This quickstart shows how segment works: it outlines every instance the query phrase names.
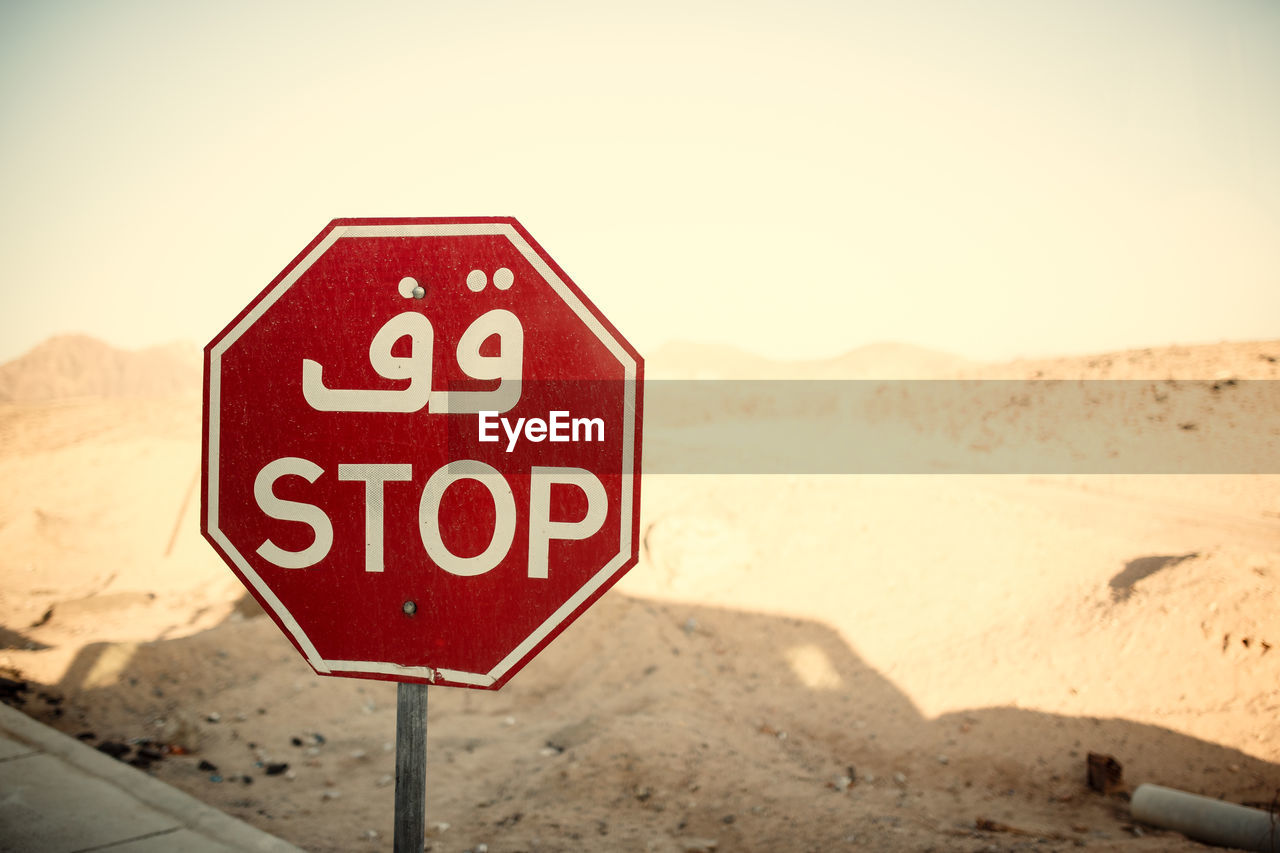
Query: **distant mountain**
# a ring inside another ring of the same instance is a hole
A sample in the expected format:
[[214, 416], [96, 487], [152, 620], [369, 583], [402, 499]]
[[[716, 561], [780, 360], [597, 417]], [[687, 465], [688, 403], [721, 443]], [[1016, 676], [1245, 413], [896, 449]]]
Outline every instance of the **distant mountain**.
[[657, 379], [904, 379], [947, 378], [974, 365], [958, 356], [908, 344], [885, 342], [861, 346], [833, 358], [801, 361], [776, 361], [730, 346], [681, 342], [668, 343], [646, 358], [646, 378]]
[[87, 396], [108, 398], [198, 395], [201, 389], [202, 356], [199, 349], [192, 343], [177, 343], [137, 350], [122, 350], [86, 335], [64, 335], [46, 340], [25, 354], [0, 366], [0, 402], [35, 402]]
[[645, 356], [645, 375], [647, 379], [698, 379], [763, 378], [776, 372], [779, 363], [732, 346], [681, 341], [673, 341], [665, 344], [652, 353]]
[[811, 378], [830, 379], [932, 379], [949, 378], [959, 371], [971, 367], [974, 363], [959, 356], [910, 344], [891, 342], [880, 342], [862, 346], [830, 359], [796, 363], [796, 368], [807, 368], [806, 373], [812, 373]]

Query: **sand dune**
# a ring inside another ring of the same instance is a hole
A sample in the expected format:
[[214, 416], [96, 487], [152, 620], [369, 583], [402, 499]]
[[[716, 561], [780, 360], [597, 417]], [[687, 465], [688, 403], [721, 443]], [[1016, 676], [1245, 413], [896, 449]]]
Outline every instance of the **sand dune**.
[[1213, 381], [1267, 379], [1280, 379], [1280, 342], [1274, 341], [1187, 345], [1117, 351], [1093, 355], [1051, 359], [1022, 359], [1000, 364], [980, 365], [959, 371], [956, 378], [1007, 379], [1209, 380]]
[[45, 401], [81, 397], [130, 398], [199, 394], [202, 355], [194, 345], [177, 343], [135, 351], [121, 350], [85, 335], [68, 335], [50, 339], [17, 359], [0, 366], [0, 403]]
[[[1241, 476], [789, 476], [651, 475], [644, 488], [642, 564], [501, 692], [431, 691], [427, 816], [432, 850], [753, 850], [1201, 850], [1201, 846], [1164, 831], [1134, 830], [1123, 799], [1084, 787], [1086, 753], [1110, 753], [1123, 764], [1126, 784], [1152, 781], [1239, 802], [1270, 803], [1280, 791], [1280, 475]], [[395, 688], [390, 684], [316, 677], [199, 537], [192, 483], [199, 463], [199, 402], [153, 352], [128, 382], [89, 374], [52, 348], [39, 359], [0, 366], [7, 388], [65, 389], [72, 399], [0, 403], [0, 668], [32, 683], [25, 710], [92, 743], [148, 738], [186, 750], [150, 764], [157, 777], [311, 850], [389, 849]], [[974, 378], [1129, 378], [1189, 380], [1175, 402], [1201, 426], [1180, 438], [1269, 430], [1280, 406], [1226, 399], [1211, 383], [1275, 378], [1280, 341], [1143, 351], [985, 367], [889, 346], [786, 369], [751, 361], [774, 376], [910, 378], [945, 371]], [[1063, 415], [1049, 395], [987, 423], [1009, 445], [1029, 441]], [[894, 408], [884, 416], [962, 435], [988, 404], [958, 399], [944, 407]], [[742, 354], [694, 347], [665, 352], [670, 373], [690, 377], [741, 368]], [[1127, 404], [1094, 415], [1123, 418]]]

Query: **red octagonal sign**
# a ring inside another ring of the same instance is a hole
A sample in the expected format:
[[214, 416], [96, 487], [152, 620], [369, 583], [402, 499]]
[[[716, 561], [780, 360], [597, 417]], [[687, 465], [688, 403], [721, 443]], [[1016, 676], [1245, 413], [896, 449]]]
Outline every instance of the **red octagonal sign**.
[[334, 220], [205, 350], [203, 534], [318, 673], [497, 689], [636, 563], [638, 542], [642, 359], [513, 218]]

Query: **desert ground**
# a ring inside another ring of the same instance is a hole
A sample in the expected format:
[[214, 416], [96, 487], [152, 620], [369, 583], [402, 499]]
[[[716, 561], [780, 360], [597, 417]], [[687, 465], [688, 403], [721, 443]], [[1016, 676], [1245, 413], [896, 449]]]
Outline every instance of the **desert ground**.
[[[1013, 474], [942, 462], [935, 471], [865, 474], [705, 473], [681, 464], [716, 424], [647, 422], [641, 560], [630, 574], [501, 691], [430, 690], [426, 845], [433, 851], [960, 851], [1003, 850], [1194, 851], [1203, 845], [1131, 820], [1126, 793], [1145, 781], [1264, 808], [1280, 799], [1280, 403], [1280, 341], [1173, 347], [985, 366], [904, 346], [872, 346], [829, 361], [784, 365], [719, 348], [682, 344], [650, 355], [650, 378], [998, 379], [1024, 390], [1004, 398], [892, 399], [865, 417], [887, 430], [931, 435], [977, 459], [1053, 445], [1068, 459], [1137, 459], [1115, 474], [1083, 465]], [[0, 369], [0, 654], [6, 701], [62, 731], [111, 750], [185, 792], [311, 851], [387, 850], [391, 844], [395, 685], [316, 676], [199, 535], [200, 355], [192, 346], [123, 354], [86, 338], [58, 338]], [[1088, 753], [1113, 756], [1124, 780], [1105, 793], [1085, 785]], [[1058, 396], [1054, 379], [1127, 389], [1093, 404]], [[1164, 474], [1142, 473], [1153, 459], [1192, 459]]]

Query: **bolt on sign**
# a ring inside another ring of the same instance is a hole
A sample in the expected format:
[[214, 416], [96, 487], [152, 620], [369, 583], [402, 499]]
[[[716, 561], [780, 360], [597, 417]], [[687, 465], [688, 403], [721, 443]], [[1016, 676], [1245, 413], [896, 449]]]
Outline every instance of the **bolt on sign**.
[[202, 533], [314, 669], [321, 674], [495, 689], [506, 682], [637, 562], [643, 365], [641, 357], [514, 218], [487, 218], [336, 219], [205, 348]]

